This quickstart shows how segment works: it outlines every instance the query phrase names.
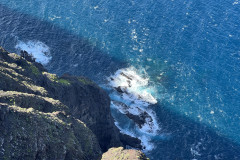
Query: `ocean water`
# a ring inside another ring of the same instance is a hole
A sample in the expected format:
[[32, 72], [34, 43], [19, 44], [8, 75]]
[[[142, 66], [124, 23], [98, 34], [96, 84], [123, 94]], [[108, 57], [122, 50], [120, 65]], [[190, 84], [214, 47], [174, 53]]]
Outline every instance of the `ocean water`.
[[[48, 70], [60, 75], [67, 72], [76, 75], [83, 75], [92, 79], [104, 88], [112, 99], [111, 108], [115, 122], [122, 132], [141, 139], [144, 151], [151, 159], [162, 160], [184, 159], [188, 160], [223, 159], [240, 159], [240, 17], [240, 1], [236, 0], [194, 0], [190, 1], [182, 0], [150, 0], [146, 1], [140, 0], [126, 0], [120, 1], [110, 0], [70, 0], [66, 1], [60, 0], [33, 0], [29, 1], [17, 0], [0, 0], [0, 45], [12, 52], [19, 52], [23, 49], [33, 54], [38, 61], [45, 65]], [[137, 124], [128, 118], [127, 114], [139, 116], [148, 113], [142, 125]], [[115, 89], [120, 87], [121, 93]]]

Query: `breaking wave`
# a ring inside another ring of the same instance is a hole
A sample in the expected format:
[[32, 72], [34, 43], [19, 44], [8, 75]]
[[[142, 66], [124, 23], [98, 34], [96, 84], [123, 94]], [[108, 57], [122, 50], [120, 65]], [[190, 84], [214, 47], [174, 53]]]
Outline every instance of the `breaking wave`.
[[50, 54], [50, 50], [48, 46], [42, 42], [38, 41], [27, 41], [29, 42], [18, 41], [17, 45], [14, 47], [18, 50], [24, 50], [28, 52], [30, 54], [36, 59], [36, 61], [44, 65], [46, 65], [52, 58]]
[[[134, 123], [131, 126], [129, 121], [122, 125], [121, 121], [118, 116], [114, 116], [116, 121], [116, 125], [121, 131], [123, 133], [140, 139], [146, 151], [152, 150], [154, 147], [153, 143], [151, 143], [151, 137], [159, 135], [160, 129], [155, 112], [151, 109], [152, 105], [157, 104], [157, 99], [152, 95], [157, 92], [154, 86], [149, 85], [149, 79], [147, 74], [145, 71], [141, 73], [134, 67], [128, 67], [130, 68], [125, 68], [117, 70], [116, 73], [108, 78], [108, 86], [110, 89], [111, 104], [111, 108], [116, 110], [127, 117], [131, 121]], [[126, 123], [130, 124], [127, 126], [123, 126], [127, 124]]]

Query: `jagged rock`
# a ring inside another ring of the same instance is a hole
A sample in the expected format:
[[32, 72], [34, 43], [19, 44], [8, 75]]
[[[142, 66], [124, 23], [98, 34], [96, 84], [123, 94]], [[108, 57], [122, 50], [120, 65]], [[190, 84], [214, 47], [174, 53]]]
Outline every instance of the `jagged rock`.
[[139, 139], [135, 138], [132, 137], [124, 134], [120, 134], [120, 138], [121, 142], [127, 146], [129, 146], [135, 148], [141, 149], [142, 148], [141, 143], [141, 141]]
[[22, 57], [28, 61], [31, 62], [35, 62], [36, 59], [31, 55], [27, 53], [29, 52], [24, 51], [26, 50], [21, 50], [20, 53], [21, 57]]

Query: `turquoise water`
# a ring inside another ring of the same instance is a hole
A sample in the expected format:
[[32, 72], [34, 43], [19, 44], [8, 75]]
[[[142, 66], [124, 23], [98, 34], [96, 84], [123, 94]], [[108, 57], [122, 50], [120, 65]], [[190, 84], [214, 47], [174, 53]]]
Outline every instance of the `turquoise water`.
[[[39, 1], [35, 0], [30, 1], [16, 0], [0, 0], [0, 21], [1, 45], [12, 51], [18, 51], [13, 47], [21, 42], [26, 43], [39, 41], [49, 47], [51, 59], [46, 66], [51, 72], [60, 74], [67, 72], [78, 75], [84, 75], [90, 77], [103, 86], [108, 83], [107, 78], [121, 68], [135, 67], [137, 74], [148, 77], [151, 88], [147, 91], [159, 101], [150, 108], [156, 113], [158, 124], [161, 129], [156, 136], [150, 136], [150, 142], [156, 147], [151, 151], [146, 151], [148, 155], [154, 159], [239, 159], [240, 155], [239, 147], [240, 141], [240, 37], [240, 2], [232, 0], [208, 1], [204, 0], [196, 1], [173, 0], [151, 1], [137, 1], [133, 0], [111, 1], [70, 0], [66, 1], [46, 0]], [[113, 113], [120, 117], [120, 113], [114, 109]], [[119, 124], [127, 117], [121, 117]], [[125, 129], [132, 125], [127, 125]]]

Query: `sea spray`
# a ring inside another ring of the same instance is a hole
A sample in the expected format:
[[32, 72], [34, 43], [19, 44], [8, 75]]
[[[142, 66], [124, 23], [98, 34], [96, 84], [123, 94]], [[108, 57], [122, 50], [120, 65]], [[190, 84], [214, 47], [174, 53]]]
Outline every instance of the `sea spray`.
[[18, 41], [17, 45], [14, 47], [18, 50], [24, 50], [26, 51], [33, 56], [36, 60], [38, 62], [44, 65], [46, 65], [52, 58], [50, 54], [50, 50], [48, 46], [42, 42], [35, 40], [31, 41], [24, 42], [22, 41]]
[[126, 126], [121, 126], [121, 122], [120, 124], [117, 120], [121, 121], [120, 119], [115, 117], [116, 124], [121, 131], [123, 133], [140, 139], [146, 151], [152, 150], [154, 147], [153, 143], [151, 143], [151, 137], [158, 135], [160, 131], [155, 112], [151, 108], [152, 105], [157, 103], [157, 99], [152, 95], [155, 91], [156, 93], [154, 86], [149, 85], [149, 78], [146, 72], [143, 74], [139, 73], [137, 69], [133, 67], [128, 67], [130, 68], [125, 68], [117, 70], [114, 75], [110, 76], [108, 79], [108, 84], [111, 89], [110, 95], [111, 99], [111, 108], [119, 111], [119, 113], [126, 115], [129, 119], [131, 121], [135, 123], [134, 127], [129, 127], [132, 125]]

